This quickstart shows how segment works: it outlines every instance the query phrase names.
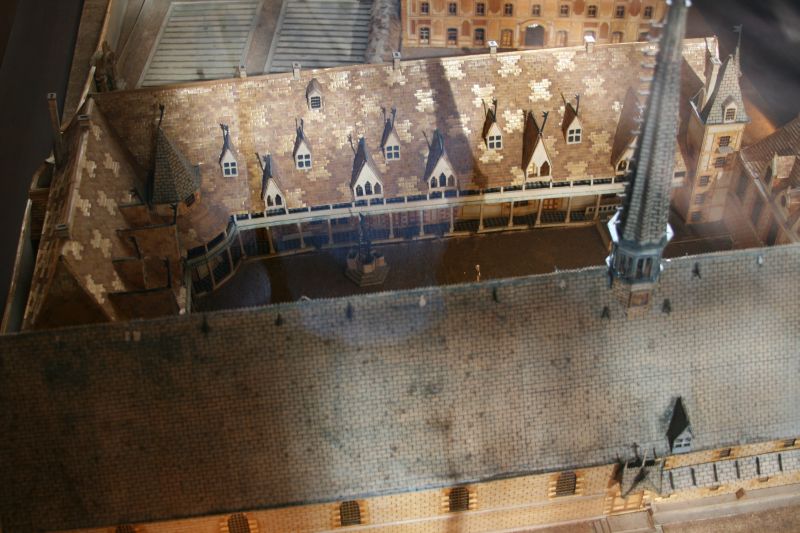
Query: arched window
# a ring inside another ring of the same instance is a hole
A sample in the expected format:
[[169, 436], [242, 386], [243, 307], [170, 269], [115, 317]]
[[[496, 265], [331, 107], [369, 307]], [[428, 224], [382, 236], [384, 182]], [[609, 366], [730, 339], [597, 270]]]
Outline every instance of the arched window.
[[227, 523], [228, 527], [229, 533], [250, 533], [249, 523], [246, 516], [242, 513], [237, 513], [230, 516]]
[[380, 183], [376, 183], [374, 187], [374, 193], [377, 194], [381, 194], [382, 190]]
[[275, 204], [279, 206], [282, 205], [282, 200], [281, 195], [277, 194], [275, 197]]
[[370, 182], [366, 182], [365, 187], [365, 194], [368, 195], [372, 195], [373, 191], [372, 190], [372, 186]]
[[343, 526], [357, 525], [361, 524], [361, 515], [359, 503], [355, 501], [347, 501], [341, 503], [339, 507], [340, 521], [340, 525]]
[[469, 511], [469, 491], [467, 487], [456, 487], [450, 490], [448, 497], [448, 508], [449, 512], [454, 512]]
[[272, 196], [267, 196], [267, 206], [271, 207], [272, 206], [274, 205]]
[[543, 162], [540, 168], [539, 175], [542, 176], [549, 176], [550, 174], [550, 167], [549, 163], [546, 161], [544, 162]]
[[435, 177], [432, 177], [430, 181], [430, 184], [431, 188], [436, 188], [437, 185], [437, 181]]
[[455, 182], [453, 174], [448, 177], [448, 183], [447, 181], [448, 187], [455, 187]]
[[444, 173], [441, 173], [439, 177], [439, 185], [440, 187], [444, 187], [447, 185], [447, 181], [446, 177]]
[[625, 172], [627, 169], [627, 160], [623, 159], [619, 162], [617, 169], [620, 172]]
[[356, 190], [356, 196], [358, 196], [359, 197], [364, 195], [364, 191], [361, 185], [357, 185]]

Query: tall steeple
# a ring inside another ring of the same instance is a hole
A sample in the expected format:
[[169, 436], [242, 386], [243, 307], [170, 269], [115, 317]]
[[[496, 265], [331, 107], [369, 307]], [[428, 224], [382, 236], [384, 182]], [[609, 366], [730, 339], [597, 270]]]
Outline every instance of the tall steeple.
[[670, 204], [670, 189], [673, 176], [678, 127], [682, 60], [682, 46], [689, 0], [672, 0], [656, 60], [655, 70], [640, 138], [634, 157], [635, 165], [622, 209], [608, 223], [613, 242], [612, 252], [607, 261], [612, 277], [630, 289], [629, 305], [644, 305], [649, 303], [649, 292], [658, 280], [662, 254], [673, 233], [668, 223]]

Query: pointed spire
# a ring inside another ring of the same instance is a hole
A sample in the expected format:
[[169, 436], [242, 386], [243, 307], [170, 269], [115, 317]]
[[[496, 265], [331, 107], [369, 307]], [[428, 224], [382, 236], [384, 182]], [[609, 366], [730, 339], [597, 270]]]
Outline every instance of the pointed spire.
[[157, 130], [155, 158], [152, 185], [149, 192], [149, 204], [177, 204], [185, 200], [200, 188], [200, 173], [198, 167], [192, 166], [185, 157], [166, 135], [160, 125]]
[[[741, 74], [740, 59], [741, 35], [741, 26], [736, 26], [736, 31], [740, 35], [735, 50], [724, 62], [716, 79], [715, 87], [705, 87], [710, 94], [701, 112], [701, 118], [706, 125], [720, 124], [734, 122], [738, 123], [749, 122], [745, 109], [740, 83]], [[730, 112], [731, 108], [735, 111]]]
[[651, 92], [634, 158], [635, 167], [622, 210], [608, 223], [613, 242], [612, 253], [608, 260], [611, 276], [629, 284], [652, 283], [658, 280], [662, 253], [673, 233], [668, 223], [671, 182], [673, 176], [679, 117], [678, 111], [683, 57], [682, 41], [685, 31], [688, 0], [673, 0], [669, 12], [658, 52]]

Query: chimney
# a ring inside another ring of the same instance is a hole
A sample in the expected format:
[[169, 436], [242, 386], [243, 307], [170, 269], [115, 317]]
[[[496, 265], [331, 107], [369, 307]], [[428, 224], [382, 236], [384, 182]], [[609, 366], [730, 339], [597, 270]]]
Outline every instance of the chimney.
[[713, 94], [716, 86], [720, 68], [722, 64], [719, 58], [715, 56], [709, 55], [707, 59], [705, 73], [706, 77], [706, 81], [703, 93], [702, 107], [704, 107]]
[[490, 55], [496, 55], [498, 46], [497, 42], [491, 39], [488, 43], [490, 51]]
[[592, 35], [585, 35], [584, 37], [585, 49], [588, 55], [594, 52], [595, 43], [596, 41], [594, 36]]
[[400, 70], [401, 54], [400, 52], [396, 51], [395, 50], [392, 54], [393, 62], [393, 70]]
[[237, 66], [236, 72], [236, 76], [240, 78], [246, 78], [247, 76], [246, 68], [244, 64]]
[[64, 161], [63, 144], [59, 114], [58, 109], [57, 97], [56, 93], [48, 93], [47, 96], [48, 105], [50, 116], [53, 139], [53, 151], [56, 167], [60, 167]]
[[301, 64], [298, 62], [293, 62], [292, 64], [292, 68], [293, 80], [299, 80], [300, 76]]

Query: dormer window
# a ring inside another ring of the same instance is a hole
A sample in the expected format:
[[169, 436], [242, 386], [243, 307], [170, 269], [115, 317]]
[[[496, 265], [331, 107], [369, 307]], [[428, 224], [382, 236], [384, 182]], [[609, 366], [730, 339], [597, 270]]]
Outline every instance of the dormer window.
[[273, 195], [267, 195], [266, 202], [268, 207], [272, 207], [276, 206], [280, 207], [284, 204], [282, 198], [280, 194]]
[[396, 160], [400, 158], [400, 147], [397, 145], [390, 145], [385, 147], [384, 152], [385, 150], [385, 155], [387, 160]]
[[502, 135], [496, 134], [498, 135], [490, 135], [487, 140], [489, 149], [494, 150], [498, 150], [502, 149]]
[[219, 165], [220, 163], [224, 177], [234, 177], [238, 176], [238, 164], [234, 154], [230, 139], [229, 129], [228, 125], [220, 124], [223, 132], [223, 145], [219, 160]]
[[667, 432], [667, 436], [670, 447], [671, 453], [686, 453], [691, 451], [692, 446], [693, 434], [686, 410], [683, 404], [682, 398], [678, 397], [676, 400]]
[[311, 155], [308, 153], [300, 153], [296, 155], [296, 167], [302, 170], [311, 168]]
[[725, 109], [724, 122], [733, 122], [736, 120], [736, 116], [737, 112], [736, 106], [730, 105], [732, 106], [729, 106]]
[[502, 132], [497, 122], [497, 99], [492, 99], [492, 107], [486, 110], [486, 115], [483, 130], [483, 135], [486, 145], [489, 150], [502, 150]]
[[307, 87], [306, 94], [309, 109], [313, 111], [318, 111], [322, 109], [323, 100], [322, 99], [322, 91], [321, 86], [316, 78], [314, 78], [309, 83]]
[[381, 141], [381, 145], [385, 159], [388, 161], [400, 160], [400, 139], [394, 127], [396, 116], [396, 108], [393, 107], [391, 111], [391, 117], [385, 118], [384, 129]]
[[575, 128], [572, 128], [568, 130], [567, 136], [567, 140], [568, 144], [576, 144], [581, 143], [582, 131], [583, 130], [579, 127]]
[[358, 143], [358, 147], [354, 159], [351, 185], [353, 193], [356, 199], [382, 197], [382, 186], [378, 170], [371, 157], [367, 147], [365, 138], [361, 137]]
[[564, 101], [564, 115], [562, 123], [562, 132], [568, 144], [579, 144], [582, 140], [582, 125], [579, 118], [580, 104], [580, 95], [575, 95], [575, 103], [574, 107], [571, 101], [566, 101], [562, 94]]

